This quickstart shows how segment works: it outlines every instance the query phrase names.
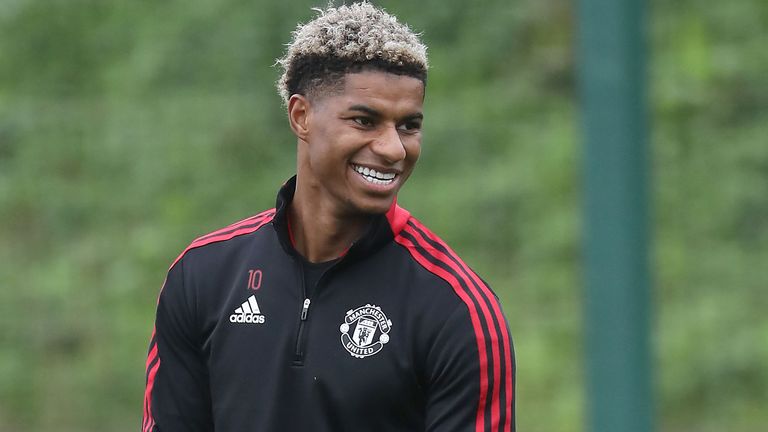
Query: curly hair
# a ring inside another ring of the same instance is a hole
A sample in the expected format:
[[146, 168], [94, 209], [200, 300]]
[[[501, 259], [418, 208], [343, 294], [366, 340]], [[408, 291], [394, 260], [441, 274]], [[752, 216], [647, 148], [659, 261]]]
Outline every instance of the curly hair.
[[283, 57], [276, 62], [282, 69], [282, 74], [277, 83], [277, 90], [286, 105], [292, 94], [313, 95], [320, 90], [335, 89], [342, 85], [344, 74], [372, 70], [377, 70], [414, 77], [426, 84], [428, 64], [425, 46], [408, 26], [397, 21], [395, 17], [365, 1], [335, 8], [330, 6], [326, 10], [314, 9], [319, 14], [311, 21], [297, 27]]

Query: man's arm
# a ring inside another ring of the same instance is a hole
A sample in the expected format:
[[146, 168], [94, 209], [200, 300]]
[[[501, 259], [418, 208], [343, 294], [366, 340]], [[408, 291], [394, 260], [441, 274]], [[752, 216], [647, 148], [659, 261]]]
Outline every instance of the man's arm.
[[[488, 308], [489, 315], [477, 314], [473, 317], [472, 312], [465, 304], [460, 304], [451, 314], [440, 331], [428, 355], [428, 377], [426, 431], [497, 432], [511, 432], [515, 430], [514, 395], [514, 357], [506, 321], [496, 303], [497, 318], [489, 320], [493, 328], [488, 327], [489, 322], [483, 318], [490, 318], [493, 307]], [[496, 298], [491, 295], [490, 302], [497, 302]]]
[[191, 291], [184, 289], [183, 259], [175, 263], [169, 272], [159, 298], [154, 331], [151, 339], [147, 361], [147, 376], [143, 409], [142, 432], [212, 431], [211, 404], [207, 369], [201, 354], [198, 325], [195, 319], [195, 301]]

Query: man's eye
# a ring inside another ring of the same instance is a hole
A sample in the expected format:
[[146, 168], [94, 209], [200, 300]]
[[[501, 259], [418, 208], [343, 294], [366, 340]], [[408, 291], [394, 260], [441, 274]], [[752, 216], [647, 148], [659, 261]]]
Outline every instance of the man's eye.
[[374, 122], [373, 124], [373, 120], [367, 117], [356, 117], [352, 119], [354, 120], [353, 121], [361, 126], [368, 127], [373, 126]]
[[399, 130], [409, 132], [415, 132], [421, 129], [421, 123], [417, 121], [409, 121], [402, 124], [398, 127]]

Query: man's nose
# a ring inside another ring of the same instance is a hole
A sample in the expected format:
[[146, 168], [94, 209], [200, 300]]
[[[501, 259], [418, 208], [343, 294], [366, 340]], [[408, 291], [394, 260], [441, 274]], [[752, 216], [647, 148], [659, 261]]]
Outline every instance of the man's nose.
[[385, 127], [379, 136], [373, 144], [372, 148], [373, 152], [385, 159], [387, 162], [396, 163], [406, 158], [406, 151], [402, 141], [402, 139], [395, 125]]

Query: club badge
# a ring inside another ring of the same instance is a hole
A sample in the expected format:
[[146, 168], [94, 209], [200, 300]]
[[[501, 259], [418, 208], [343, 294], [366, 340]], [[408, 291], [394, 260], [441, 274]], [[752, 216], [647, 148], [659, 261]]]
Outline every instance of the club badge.
[[342, 345], [353, 357], [364, 358], [378, 353], [389, 340], [388, 334], [392, 327], [392, 323], [381, 310], [378, 306], [367, 304], [356, 309], [347, 311], [343, 322], [340, 327]]

